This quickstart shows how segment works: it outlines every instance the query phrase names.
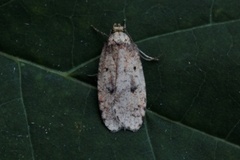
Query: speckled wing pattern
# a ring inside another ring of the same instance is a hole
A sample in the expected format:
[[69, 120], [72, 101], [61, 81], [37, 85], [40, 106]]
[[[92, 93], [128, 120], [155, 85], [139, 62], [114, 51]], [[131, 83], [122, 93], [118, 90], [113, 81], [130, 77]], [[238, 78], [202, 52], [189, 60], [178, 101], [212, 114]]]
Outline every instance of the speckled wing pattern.
[[145, 82], [142, 65], [140, 60], [139, 51], [136, 45], [131, 40], [128, 35], [120, 30], [121, 31], [116, 31], [109, 36], [108, 41], [104, 46], [101, 55], [99, 64], [98, 79], [98, 92], [99, 106], [102, 113], [102, 118], [107, 128], [111, 131], [115, 132], [121, 129], [125, 129], [133, 131], [137, 131], [141, 126], [143, 122], [143, 118], [145, 114], [146, 100], [146, 95]]

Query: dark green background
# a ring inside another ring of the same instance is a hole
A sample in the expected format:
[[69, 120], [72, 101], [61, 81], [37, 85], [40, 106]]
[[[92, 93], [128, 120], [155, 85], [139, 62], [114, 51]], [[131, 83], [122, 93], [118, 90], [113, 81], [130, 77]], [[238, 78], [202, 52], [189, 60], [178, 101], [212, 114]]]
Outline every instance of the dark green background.
[[[55, 160], [64, 159], [109, 159], [178, 160], [182, 159], [195, 160], [240, 160], [240, 11], [240, 4], [238, 0], [227, 1], [223, 0], [150, 0], [117, 1], [77, 0], [62, 1], [42, 0], [0, 0], [0, 159], [51, 159]], [[94, 31], [89, 25], [93, 25], [105, 33], [109, 33], [113, 23], [122, 21], [127, 18], [127, 30], [140, 49], [151, 56], [159, 57], [159, 62], [143, 62], [147, 86], [148, 99], [147, 112], [143, 127], [137, 132], [121, 131], [117, 133], [110, 133], [102, 122], [98, 108], [96, 84], [96, 77], [91, 75], [96, 74], [100, 55], [103, 43], [107, 39]]]

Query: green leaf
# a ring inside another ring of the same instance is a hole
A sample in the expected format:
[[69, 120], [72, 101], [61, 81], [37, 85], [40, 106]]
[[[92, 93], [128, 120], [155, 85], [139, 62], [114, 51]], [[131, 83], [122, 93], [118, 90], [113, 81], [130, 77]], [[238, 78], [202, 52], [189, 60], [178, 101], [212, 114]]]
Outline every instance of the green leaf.
[[[0, 151], [1, 159], [128, 159], [151, 159], [176, 160], [180, 159], [199, 160], [236, 160], [240, 159], [240, 73], [240, 23], [239, 2], [235, 0], [228, 2], [223, 0], [213, 1], [205, 0], [159, 1], [155, 0], [143, 1], [75, 1], [35, 1], [31, 0], [13, 1], [2, 0], [0, 4], [0, 142]], [[128, 32], [141, 50], [151, 56], [159, 57], [159, 62], [143, 62], [147, 86], [148, 105], [143, 127], [137, 132], [122, 131], [115, 133], [109, 132], [102, 122], [98, 106], [96, 83], [96, 78], [92, 75], [97, 74], [98, 60], [103, 44], [106, 39], [91, 29], [90, 24], [94, 26], [105, 33], [109, 33], [113, 23], [122, 21], [126, 17]]]

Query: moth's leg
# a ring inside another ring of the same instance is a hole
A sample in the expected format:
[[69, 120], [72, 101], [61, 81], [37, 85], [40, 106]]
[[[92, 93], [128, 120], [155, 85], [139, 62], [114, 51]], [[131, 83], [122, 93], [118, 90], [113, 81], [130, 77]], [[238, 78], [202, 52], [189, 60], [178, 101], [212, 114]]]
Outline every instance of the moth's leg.
[[97, 77], [98, 74], [96, 73], [94, 74], [89, 74], [86, 76], [91, 77]]
[[[138, 48], [141, 57], [145, 60], [150, 61], [157, 61], [160, 59], [153, 57], [151, 57], [145, 54], [144, 52], [139, 49]], [[126, 29], [126, 19], [123, 20], [123, 25], [124, 31], [130, 38], [132, 42], [133, 42], [133, 41], [131, 37], [128, 33]]]
[[147, 55], [142, 51], [139, 49], [138, 49], [141, 57], [145, 60], [150, 61], [157, 61], [160, 59], [153, 57], [151, 57]]
[[109, 37], [107, 34], [99, 30], [95, 27], [92, 25], [91, 26], [95, 31], [104, 36]]

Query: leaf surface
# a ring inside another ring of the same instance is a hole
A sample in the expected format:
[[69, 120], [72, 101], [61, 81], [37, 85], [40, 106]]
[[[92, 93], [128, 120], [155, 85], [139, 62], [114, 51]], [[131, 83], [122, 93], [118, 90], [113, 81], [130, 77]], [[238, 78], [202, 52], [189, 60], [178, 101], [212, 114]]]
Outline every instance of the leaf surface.
[[[221, 159], [236, 160], [240, 159], [240, 51], [240, 23], [239, 4], [237, 0], [226, 2], [222, 0], [212, 1], [208, 0], [158, 1], [154, 0], [144, 1], [68, 1], [40, 1], [26, 0], [18, 1], [14, 0], [10, 1], [0, 1], [0, 139], [1, 144], [0, 151], [1, 159], [132, 159], [155, 159], [171, 160], [176, 159], [203, 160]], [[147, 87], [148, 105], [143, 127], [137, 132], [121, 131], [117, 133], [110, 133], [102, 122], [98, 106], [96, 83], [96, 77], [89, 76], [97, 73], [98, 62], [101, 49], [106, 38], [93, 31], [89, 25], [93, 25], [103, 32], [109, 33], [112, 24], [122, 22], [123, 18], [127, 18], [127, 29], [132, 38], [141, 50], [151, 56], [159, 57], [159, 62], [143, 62]]]

